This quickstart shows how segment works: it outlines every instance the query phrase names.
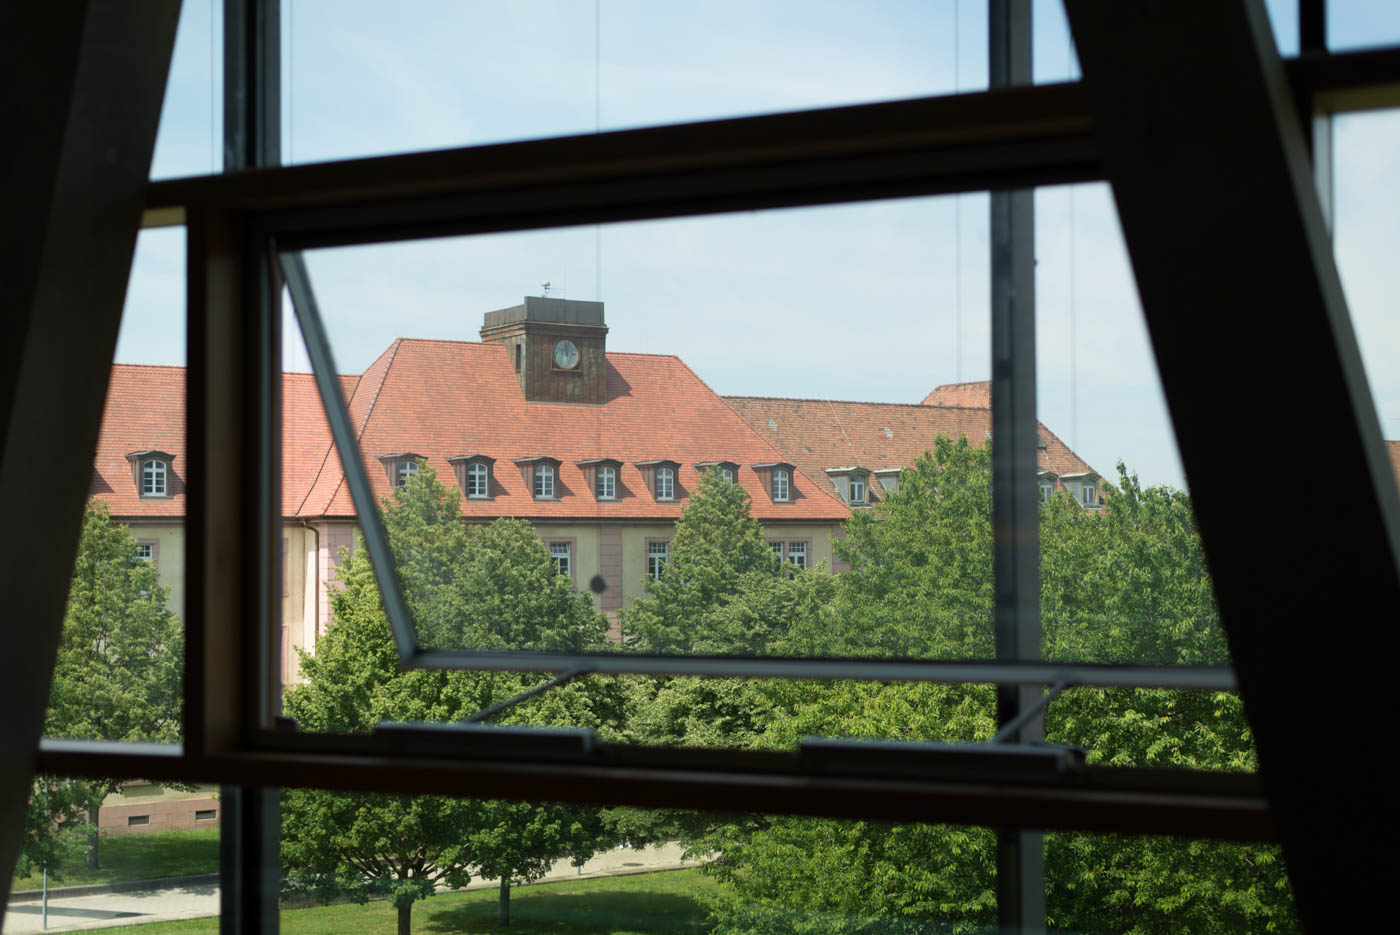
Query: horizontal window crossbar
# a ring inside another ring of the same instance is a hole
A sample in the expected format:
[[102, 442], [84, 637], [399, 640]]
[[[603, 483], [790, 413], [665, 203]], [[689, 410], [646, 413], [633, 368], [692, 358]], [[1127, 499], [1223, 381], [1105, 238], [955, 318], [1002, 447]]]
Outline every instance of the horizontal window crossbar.
[[897, 659], [758, 657], [616, 653], [481, 652], [461, 650], [420, 650], [405, 661], [412, 668], [555, 672], [582, 669], [597, 673], [817, 680], [888, 681], [1051, 686], [1061, 683], [1078, 686], [1171, 689], [1206, 691], [1237, 691], [1235, 672], [1227, 667], [1000, 661], [901, 660]]

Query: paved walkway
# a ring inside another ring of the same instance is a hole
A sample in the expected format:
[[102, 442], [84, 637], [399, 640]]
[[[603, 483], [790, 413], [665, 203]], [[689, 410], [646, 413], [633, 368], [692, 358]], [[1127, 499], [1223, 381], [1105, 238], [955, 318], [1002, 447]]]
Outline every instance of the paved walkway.
[[[47, 932], [63, 932], [219, 915], [219, 888], [214, 883], [170, 888], [64, 897], [61, 890], [50, 890]], [[643, 849], [618, 849], [597, 855], [580, 868], [573, 867], [567, 860], [558, 862], [541, 882], [547, 882], [673, 869], [695, 864], [681, 861], [681, 846], [671, 844]], [[40, 899], [28, 898], [10, 902], [4, 918], [3, 935], [26, 935], [43, 931]], [[474, 880], [466, 889], [495, 888], [496, 880]]]

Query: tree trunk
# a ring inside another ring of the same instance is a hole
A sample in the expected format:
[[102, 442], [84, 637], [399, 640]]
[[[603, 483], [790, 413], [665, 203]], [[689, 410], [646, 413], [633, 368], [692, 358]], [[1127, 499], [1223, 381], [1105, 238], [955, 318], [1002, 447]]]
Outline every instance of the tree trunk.
[[500, 880], [498, 922], [502, 926], [510, 926], [510, 893], [511, 879], [509, 874], [503, 874]]
[[408, 902], [399, 906], [397, 910], [397, 935], [411, 935], [411, 920], [412, 902]]
[[88, 805], [88, 820], [90, 827], [87, 841], [86, 868], [90, 870], [97, 870], [100, 866], [99, 840], [98, 827], [100, 807], [100, 802]]

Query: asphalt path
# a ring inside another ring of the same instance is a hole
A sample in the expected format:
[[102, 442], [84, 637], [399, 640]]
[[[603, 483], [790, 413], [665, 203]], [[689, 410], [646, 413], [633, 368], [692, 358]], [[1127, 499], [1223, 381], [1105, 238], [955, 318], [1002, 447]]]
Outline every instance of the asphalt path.
[[[47, 930], [42, 928], [41, 899], [28, 896], [11, 900], [4, 917], [3, 935], [25, 935], [42, 932], [67, 932], [152, 922], [214, 916], [219, 915], [219, 886], [213, 883], [199, 883], [162, 888], [101, 893], [86, 892], [82, 895], [63, 895], [62, 888], [50, 890]], [[566, 860], [558, 862], [540, 883], [676, 869], [695, 864], [681, 861], [681, 846], [669, 844], [645, 849], [621, 848], [597, 855], [580, 868], [575, 868]], [[496, 880], [474, 880], [466, 890], [497, 887]]]

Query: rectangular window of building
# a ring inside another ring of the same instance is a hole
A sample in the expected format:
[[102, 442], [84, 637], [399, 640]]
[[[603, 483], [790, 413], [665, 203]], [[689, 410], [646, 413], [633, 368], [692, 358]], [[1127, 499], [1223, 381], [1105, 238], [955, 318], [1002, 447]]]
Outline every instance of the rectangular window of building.
[[792, 541], [787, 544], [787, 561], [803, 569], [807, 569], [807, 543], [804, 541]]
[[669, 560], [669, 542], [661, 541], [648, 542], [647, 553], [647, 575], [654, 580], [660, 578], [664, 567]]
[[396, 485], [400, 487], [405, 486], [410, 478], [417, 475], [420, 469], [419, 464], [413, 460], [404, 460], [399, 463], [397, 467], [396, 478]]
[[194, 817], [196, 821], [207, 821], [214, 820], [216, 816], [216, 809], [206, 809], [204, 810], [196, 810]]
[[571, 557], [572, 545], [568, 542], [554, 542], [549, 544], [549, 552], [558, 575], [571, 576]]
[[656, 499], [661, 500], [669, 500], [674, 498], [674, 469], [667, 467], [661, 467], [656, 470]]
[[1040, 503], [1048, 504], [1054, 489], [1052, 482], [1044, 481], [1039, 484]]
[[138, 558], [144, 561], [154, 561], [155, 557], [155, 545], [152, 543], [140, 543], [138, 546]]
[[598, 499], [616, 499], [616, 468], [604, 465], [598, 468], [596, 487], [596, 495]]
[[1095, 485], [1086, 483], [1081, 487], [1081, 501], [1084, 506], [1088, 507], [1097, 506], [1096, 489]]
[[774, 469], [772, 476], [772, 500], [779, 502], [789, 501], [790, 476], [788, 471], [781, 469]]
[[486, 464], [478, 462], [469, 465], [466, 470], [467, 486], [467, 497], [472, 498], [484, 498], [488, 496], [489, 490], [489, 470]]
[[131, 815], [127, 817], [127, 825], [132, 826], [149, 825], [149, 815]]
[[142, 494], [149, 496], [164, 496], [167, 492], [167, 468], [164, 461], [157, 459], [149, 459], [142, 464]]
[[534, 497], [542, 499], [554, 498], [555, 486], [554, 469], [552, 465], [542, 464], [536, 466], [534, 473]]
[[863, 476], [853, 475], [850, 479], [850, 498], [849, 502], [853, 505], [863, 505], [866, 501], [866, 481]]

